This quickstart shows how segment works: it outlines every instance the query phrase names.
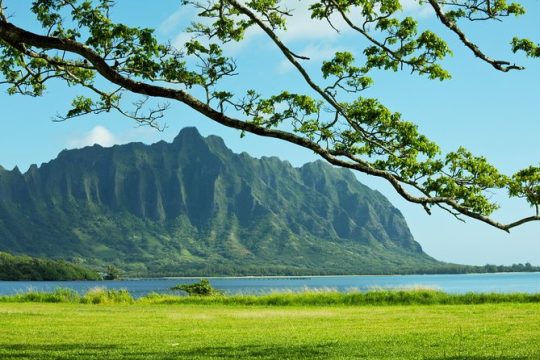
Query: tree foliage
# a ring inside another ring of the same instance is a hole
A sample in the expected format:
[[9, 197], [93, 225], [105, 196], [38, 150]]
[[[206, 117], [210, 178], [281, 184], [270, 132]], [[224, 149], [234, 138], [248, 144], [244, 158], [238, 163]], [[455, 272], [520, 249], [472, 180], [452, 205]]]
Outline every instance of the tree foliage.
[[175, 291], [178, 290], [183, 291], [191, 296], [210, 296], [221, 295], [222, 293], [218, 290], [211, 286], [210, 282], [206, 279], [201, 279], [200, 281], [195, 283], [189, 284], [180, 284], [173, 287], [170, 289]]
[[106, 268], [105, 273], [103, 277], [104, 280], [116, 280], [120, 278], [121, 276], [121, 270], [112, 265], [108, 265]]
[[51, 281], [70, 280], [100, 280], [101, 278], [98, 273], [85, 267], [61, 260], [55, 260], [29, 257], [27, 256], [14, 256], [0, 251], [0, 281], [36, 280], [38, 281], [45, 280]]
[[[34, 0], [30, 9], [42, 30], [34, 33], [17, 26], [7, 15], [7, 1], [3, 1], [0, 16], [0, 74], [9, 94], [42, 95], [46, 85], [54, 79], [89, 90], [94, 96], [78, 95], [71, 102], [72, 109], [58, 119], [63, 120], [87, 114], [114, 110], [141, 123], [157, 127], [168, 103], [149, 104], [149, 98], [181, 102], [216, 122], [246, 132], [284, 140], [309, 149], [333, 164], [385, 179], [407, 200], [422, 205], [428, 213], [434, 207], [441, 207], [457, 217], [471, 217], [506, 231], [521, 224], [540, 219], [538, 213], [508, 224], [499, 223], [490, 217], [498, 207], [491, 197], [492, 192], [504, 191], [511, 197], [521, 197], [537, 209], [540, 202], [540, 168], [532, 167], [508, 176], [501, 173], [483, 157], [476, 156], [462, 147], [445, 155], [438, 146], [419, 132], [415, 124], [406, 120], [376, 99], [363, 96], [363, 91], [375, 84], [371, 75], [374, 70], [407, 71], [442, 82], [452, 76], [441, 64], [451, 51], [445, 39], [431, 30], [419, 31], [419, 20], [402, 14], [400, 0], [324, 0], [310, 2], [311, 17], [324, 26], [334, 27], [333, 20], [338, 18], [367, 43], [360, 58], [355, 58], [352, 51], [340, 51], [324, 61], [319, 73], [311, 74], [307, 68], [308, 58], [292, 51], [280, 37], [295, 11], [279, 0], [181, 0], [180, 6], [197, 8], [198, 14], [188, 31], [194, 36], [180, 49], [159, 42], [152, 29], [127, 26], [113, 21], [109, 15], [113, 2], [109, 0]], [[250, 89], [244, 94], [234, 93], [223, 85], [226, 79], [240, 72], [235, 60], [224, 53], [224, 45], [230, 42], [240, 42], [249, 28], [256, 28], [264, 33], [303, 79], [310, 91], [298, 94], [287, 89], [271, 96], [262, 96], [263, 89]], [[463, 45], [496, 71], [506, 72], [523, 70], [523, 66], [492, 58], [468, 38], [460, 26], [466, 21], [502, 21], [505, 17], [524, 15], [525, 9], [520, 3], [509, 3], [505, 0], [429, 0], [421, 2], [430, 6], [442, 24], [457, 36]], [[539, 46], [532, 41], [515, 36], [509, 50], [531, 57], [540, 57]], [[132, 109], [122, 101], [126, 93], [141, 95]]]

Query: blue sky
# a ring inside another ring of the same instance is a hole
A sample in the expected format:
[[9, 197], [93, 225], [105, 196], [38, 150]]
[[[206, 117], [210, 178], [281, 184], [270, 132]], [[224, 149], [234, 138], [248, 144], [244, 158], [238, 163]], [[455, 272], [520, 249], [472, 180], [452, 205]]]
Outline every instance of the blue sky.
[[[527, 15], [500, 23], [477, 22], [463, 26], [490, 56], [517, 62], [528, 67], [524, 72], [498, 73], [487, 64], [479, 61], [457, 41], [456, 36], [440, 26], [431, 11], [407, 0], [404, 13], [416, 16], [421, 20], [421, 27], [439, 31], [449, 43], [455, 55], [443, 63], [452, 72], [453, 78], [446, 82], [432, 81], [404, 72], [394, 73], [380, 72], [375, 74], [375, 86], [362, 95], [380, 98], [383, 103], [419, 125], [420, 131], [441, 145], [445, 151], [451, 151], [462, 145], [479, 155], [485, 156], [507, 174], [540, 161], [540, 93], [537, 88], [540, 71], [540, 63], [511, 53], [509, 43], [514, 35], [527, 36], [539, 41], [540, 6], [537, 2], [525, 3], [529, 11]], [[227, 145], [237, 152], [246, 151], [254, 156], [275, 155], [297, 166], [317, 158], [308, 151], [279, 141], [252, 136], [240, 137], [238, 132], [216, 124], [180, 104], [173, 104], [163, 121], [167, 127], [162, 133], [146, 127], [136, 127], [132, 121], [113, 113], [89, 116], [56, 124], [50, 120], [56, 113], [67, 109], [71, 98], [79, 93], [76, 88], [66, 88], [61, 84], [52, 84], [42, 98], [10, 97], [1, 88], [0, 103], [3, 115], [0, 124], [0, 165], [8, 169], [18, 166], [23, 172], [33, 163], [41, 164], [54, 158], [61, 150], [99, 143], [105, 146], [133, 141], [149, 143], [161, 140], [171, 141], [184, 126], [196, 126], [203, 135], [215, 134], [224, 138]], [[429, 217], [420, 207], [406, 203], [383, 181], [358, 174], [359, 180], [383, 193], [403, 212], [416, 239], [429, 254], [441, 260], [472, 264], [529, 262], [540, 265], [540, 223], [528, 224], [507, 234], [472, 220], [462, 223], [439, 210]], [[230, 46], [227, 51], [237, 59], [241, 74], [226, 85], [238, 91], [255, 87], [270, 94], [285, 89], [305, 89], [298, 75], [285, 63], [283, 58], [261, 33], [248, 33], [246, 44]], [[298, 9], [299, 17], [290, 22], [288, 31], [283, 36], [288, 45], [297, 52], [313, 58], [307, 66], [314, 74], [322, 59], [337, 50], [349, 49], [360, 54], [363, 42], [352, 33], [344, 31], [339, 35], [320, 24], [310, 21], [304, 8], [309, 1], [286, 0], [290, 7]], [[159, 37], [180, 46], [185, 37], [182, 32], [194, 12], [180, 8], [178, 0], [150, 2], [139, 0], [119, 0], [112, 17], [128, 24], [155, 28]], [[28, 0], [6, 0], [6, 5], [14, 23], [23, 26], [32, 26]], [[494, 214], [498, 219], [509, 220], [531, 212], [527, 205], [496, 195], [503, 209]]]

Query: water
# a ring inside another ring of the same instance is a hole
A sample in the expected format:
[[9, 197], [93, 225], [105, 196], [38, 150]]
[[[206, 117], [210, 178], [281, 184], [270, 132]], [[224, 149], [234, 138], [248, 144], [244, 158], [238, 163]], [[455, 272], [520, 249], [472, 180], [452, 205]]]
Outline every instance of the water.
[[[380, 276], [339, 276], [317, 277], [279, 277], [257, 278], [209, 278], [212, 285], [228, 294], [260, 294], [278, 291], [301, 291], [307, 289], [332, 289], [340, 291], [346, 291], [355, 290], [364, 291], [377, 288], [432, 288], [451, 293], [482, 292], [495, 292], [504, 293], [515, 292], [540, 293], [540, 273], [501, 273], [497, 274], [426, 275]], [[194, 282], [199, 279], [179, 278], [172, 279], [152, 279], [105, 281], [22, 281], [18, 282], [0, 281], [0, 295], [14, 294], [30, 290], [51, 291], [59, 287], [72, 289], [82, 293], [92, 288], [101, 287], [112, 289], [126, 289], [135, 297], [141, 297], [151, 292], [166, 293], [172, 293], [169, 289], [174, 285]]]

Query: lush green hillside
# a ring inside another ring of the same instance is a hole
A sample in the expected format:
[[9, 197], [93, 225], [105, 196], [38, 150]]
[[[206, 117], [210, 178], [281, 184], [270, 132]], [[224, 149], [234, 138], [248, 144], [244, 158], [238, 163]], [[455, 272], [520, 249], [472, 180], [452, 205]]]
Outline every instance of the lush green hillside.
[[320, 161], [297, 168], [275, 157], [258, 159], [230, 151], [218, 136], [202, 138], [195, 128], [185, 128], [172, 143], [160, 142], [149, 146], [137, 143], [107, 148], [96, 146], [62, 152], [56, 159], [39, 167], [33, 166], [26, 172], [0, 170], [0, 251], [39, 256], [60, 256], [67, 259], [82, 258], [92, 265], [113, 264], [127, 271], [127, 275], [338, 274], [370, 274], [411, 272], [438, 269], [441, 264], [426, 255], [414, 240], [401, 213], [380, 194], [359, 183], [350, 171], [334, 168]]
[[60, 260], [55, 260], [34, 258], [26, 256], [13, 256], [9, 254], [0, 252], [0, 281], [10, 280], [12, 281], [17, 280], [97, 280], [101, 279], [100, 275], [96, 272], [79, 265], [77, 265]]

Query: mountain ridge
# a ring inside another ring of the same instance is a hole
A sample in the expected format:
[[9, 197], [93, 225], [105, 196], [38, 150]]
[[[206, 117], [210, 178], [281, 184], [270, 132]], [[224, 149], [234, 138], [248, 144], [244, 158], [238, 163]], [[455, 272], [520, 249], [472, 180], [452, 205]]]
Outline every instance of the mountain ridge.
[[296, 167], [276, 157], [255, 158], [246, 153], [235, 154], [219, 136], [202, 137], [195, 128], [185, 128], [169, 143], [162, 141], [149, 145], [133, 143], [106, 148], [97, 145], [60, 152], [57, 158], [38, 166], [33, 165], [26, 171], [0, 169], [0, 251], [79, 260], [95, 265], [114, 264], [134, 275], [229, 275], [396, 273], [437, 266], [441, 264], [427, 255], [413, 238], [401, 213], [381, 194], [360, 183], [350, 170], [335, 168], [321, 160]]

